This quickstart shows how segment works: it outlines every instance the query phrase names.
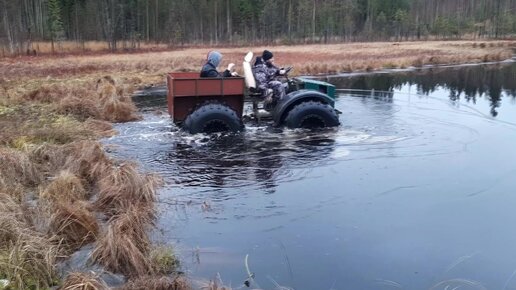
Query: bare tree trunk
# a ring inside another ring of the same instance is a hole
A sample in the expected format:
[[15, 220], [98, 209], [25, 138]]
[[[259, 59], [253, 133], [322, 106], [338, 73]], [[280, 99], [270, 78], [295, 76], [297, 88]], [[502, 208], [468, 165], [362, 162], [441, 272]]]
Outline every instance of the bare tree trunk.
[[77, 45], [79, 42], [79, 29], [78, 12], [78, 4], [79, 6], [78, 0], [75, 0], [74, 4], [75, 6], [75, 38]]
[[214, 18], [215, 24], [214, 29], [215, 27], [215, 43], [218, 44], [218, 8], [217, 1], [219, 0], [214, 0], [214, 13], [215, 17]]
[[289, 0], [288, 13], [288, 37], [290, 41], [291, 39], [291, 32], [292, 16], [292, 0]]
[[149, 12], [149, 1], [151, 0], [147, 0], [146, 3], [146, 41], [149, 42], [150, 40], [150, 25], [149, 21], [150, 17]]
[[316, 26], [316, 0], [313, 0], [313, 5], [312, 22], [312, 41], [316, 40], [315, 39], [316, 31], [315, 32]]
[[9, 49], [10, 54], [13, 54], [14, 52], [14, 42], [12, 32], [9, 21], [7, 11], [7, 7], [6, 0], [3, 0], [3, 8], [4, 6], [3, 12], [4, 10], [3, 17], [4, 28], [8, 39]]
[[228, 39], [231, 44], [232, 41], [232, 35], [231, 18], [231, 12], [230, 14], [231, 6], [231, 0], [226, 0], [227, 7], [226, 12], [227, 21], [227, 25]]
[[156, 0], [155, 3], [155, 12], [154, 19], [155, 17], [154, 26], [154, 36], [156, 44], [160, 43], [159, 42], [158, 35], [158, 24], [159, 8], [159, 4], [158, 0]]

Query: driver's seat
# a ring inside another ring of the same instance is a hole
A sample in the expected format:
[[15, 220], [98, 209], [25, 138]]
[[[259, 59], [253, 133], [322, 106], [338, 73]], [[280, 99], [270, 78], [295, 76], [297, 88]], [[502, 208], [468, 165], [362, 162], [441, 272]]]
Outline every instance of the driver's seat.
[[257, 98], [259, 98], [263, 97], [263, 93], [256, 85], [256, 80], [255, 80], [251, 65], [251, 62], [253, 58], [253, 54], [252, 52], [248, 52], [244, 58], [243, 67], [244, 74], [245, 80], [246, 85], [249, 91], [249, 96], [253, 98], [259, 97]]
[[244, 58], [243, 67], [245, 82], [248, 89], [248, 96], [251, 98], [253, 106], [253, 113], [258, 123], [260, 123], [262, 115], [265, 115], [260, 111], [264, 111], [259, 109], [259, 104], [264, 98], [264, 92], [257, 87], [251, 65], [251, 61], [253, 60], [253, 52], [248, 52]]

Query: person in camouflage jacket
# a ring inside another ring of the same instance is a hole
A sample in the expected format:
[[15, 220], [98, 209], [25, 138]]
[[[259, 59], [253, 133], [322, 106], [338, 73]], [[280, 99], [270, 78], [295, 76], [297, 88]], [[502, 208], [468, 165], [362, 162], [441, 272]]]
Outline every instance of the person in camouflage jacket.
[[276, 77], [280, 76], [285, 74], [285, 70], [279, 68], [274, 65], [273, 53], [265, 49], [261, 57], [257, 57], [253, 68], [253, 72], [255, 79], [257, 83], [257, 88], [264, 92], [265, 97], [269, 99], [280, 99], [285, 95], [286, 89], [286, 85], [276, 79]]

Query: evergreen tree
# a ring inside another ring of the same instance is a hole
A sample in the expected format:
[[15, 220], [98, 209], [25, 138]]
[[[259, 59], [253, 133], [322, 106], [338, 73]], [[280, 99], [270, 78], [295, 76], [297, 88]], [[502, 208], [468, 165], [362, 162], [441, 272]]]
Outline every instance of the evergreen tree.
[[64, 33], [63, 28], [63, 23], [61, 17], [61, 4], [59, 0], [48, 0], [48, 23], [50, 35], [52, 46], [52, 52], [56, 51], [54, 47], [54, 42], [60, 40], [63, 36]]

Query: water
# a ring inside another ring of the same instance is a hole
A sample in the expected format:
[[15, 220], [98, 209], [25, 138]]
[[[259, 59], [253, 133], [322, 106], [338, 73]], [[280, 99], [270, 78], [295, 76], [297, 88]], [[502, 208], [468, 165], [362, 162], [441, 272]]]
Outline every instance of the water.
[[255, 277], [252, 286], [276, 290], [276, 283], [297, 289], [460, 289], [516, 289], [516, 279], [512, 279], [516, 268], [516, 218], [514, 189], [516, 185], [516, 63], [503, 65], [477, 66], [370, 75], [357, 75], [327, 79], [342, 89], [335, 106], [341, 111], [341, 127], [317, 132], [281, 130], [251, 125], [240, 135], [190, 136], [179, 132], [170, 121], [164, 105], [142, 105], [144, 121], [117, 125], [120, 134], [105, 141], [115, 156], [137, 160], [145, 169], [163, 174], [167, 185], [159, 192], [160, 216], [154, 237], [156, 241], [176, 246], [183, 260], [183, 268], [193, 278], [214, 278], [218, 272], [225, 283], [239, 289], [248, 277], [245, 260], [247, 254], [249, 270]]

